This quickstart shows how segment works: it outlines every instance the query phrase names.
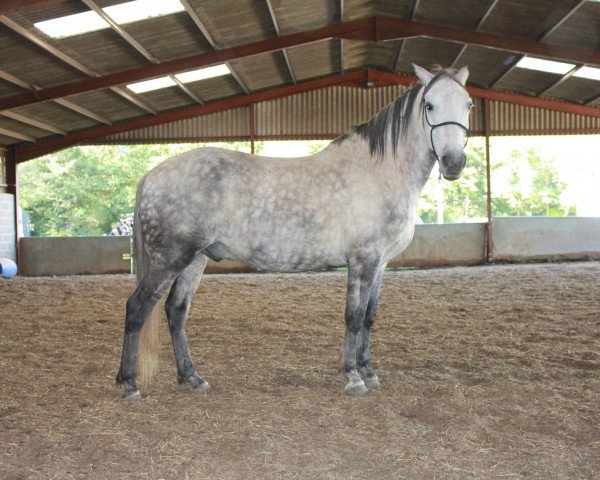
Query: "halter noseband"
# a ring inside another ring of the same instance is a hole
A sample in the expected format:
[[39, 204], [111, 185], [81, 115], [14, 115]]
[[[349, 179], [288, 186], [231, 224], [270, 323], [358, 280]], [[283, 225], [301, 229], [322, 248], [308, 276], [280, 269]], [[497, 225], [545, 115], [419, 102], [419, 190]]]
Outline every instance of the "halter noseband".
[[432, 149], [436, 159], [439, 159], [439, 156], [436, 151], [433, 136], [434, 129], [444, 126], [450, 125], [454, 125], [464, 130], [466, 136], [465, 145], [466, 146], [468, 139], [471, 135], [471, 131], [466, 127], [459, 122], [451, 121], [444, 122], [436, 124], [431, 124], [427, 116], [426, 105], [424, 108], [424, 113], [425, 119], [427, 123], [431, 128], [430, 133], [430, 138]]
[[[430, 133], [430, 138], [432, 149], [436, 159], [440, 158], [436, 151], [433, 139], [433, 133], [435, 129], [444, 126], [451, 125], [455, 125], [464, 130], [466, 136], [465, 145], [466, 146], [468, 139], [471, 135], [471, 131], [461, 123], [453, 121], [449, 121], [436, 124], [431, 124], [428, 118], [427, 113], [427, 102], [424, 102], [424, 116], [427, 123], [431, 128]], [[451, 75], [446, 72], [442, 71], [437, 74], [425, 88], [423, 94], [423, 101], [427, 92], [431, 87], [435, 81], [443, 77], [449, 78], [457, 83], [464, 88], [464, 85]]]

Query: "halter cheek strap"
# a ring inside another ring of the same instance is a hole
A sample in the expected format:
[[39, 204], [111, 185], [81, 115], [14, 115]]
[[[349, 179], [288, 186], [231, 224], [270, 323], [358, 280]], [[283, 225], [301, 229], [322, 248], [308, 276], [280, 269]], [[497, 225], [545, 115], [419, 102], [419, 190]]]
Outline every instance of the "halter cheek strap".
[[[433, 133], [435, 129], [443, 126], [450, 125], [454, 125], [464, 130], [467, 138], [465, 142], [465, 147], [472, 132], [466, 127], [460, 123], [452, 121], [444, 122], [437, 124], [432, 124], [430, 123], [427, 115], [426, 104], [424, 104], [424, 116], [427, 123], [431, 128], [430, 133], [430, 139], [433, 152], [437, 159], [439, 160], [439, 157], [436, 151], [433, 139]], [[460, 82], [453, 76], [442, 70], [433, 78], [425, 88], [423, 92], [423, 101], [425, 96], [428, 91], [436, 81], [442, 78], [448, 78], [452, 80], [464, 88], [464, 85]]]
[[432, 149], [436, 159], [440, 158], [436, 151], [433, 137], [433, 133], [435, 129], [440, 127], [449, 125], [453, 125], [457, 126], [463, 130], [464, 130], [466, 136], [465, 147], [471, 134], [471, 131], [461, 123], [453, 121], [449, 121], [436, 124], [431, 124], [428, 118], [427, 113], [426, 106], [424, 106], [424, 116], [427, 123], [431, 128], [430, 133], [430, 138]]

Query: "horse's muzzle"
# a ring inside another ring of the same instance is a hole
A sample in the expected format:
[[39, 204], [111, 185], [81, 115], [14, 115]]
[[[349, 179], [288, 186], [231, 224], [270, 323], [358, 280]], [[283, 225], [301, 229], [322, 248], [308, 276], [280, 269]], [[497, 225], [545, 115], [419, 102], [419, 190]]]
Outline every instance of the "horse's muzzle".
[[459, 179], [466, 164], [466, 154], [462, 151], [458, 156], [450, 155], [446, 155], [440, 158], [439, 161], [441, 175], [447, 180], [451, 181]]

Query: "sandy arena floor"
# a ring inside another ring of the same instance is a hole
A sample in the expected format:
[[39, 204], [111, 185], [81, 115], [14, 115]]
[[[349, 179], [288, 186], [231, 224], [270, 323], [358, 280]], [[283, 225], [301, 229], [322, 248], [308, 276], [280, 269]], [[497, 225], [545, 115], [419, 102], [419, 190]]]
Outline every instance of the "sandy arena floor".
[[125, 300], [135, 287], [132, 276], [108, 276], [0, 279], [0, 479], [373, 479], [600, 479], [600, 263], [563, 263], [388, 272], [384, 279], [381, 307], [373, 338], [373, 358], [383, 386], [362, 399], [343, 395], [344, 381], [336, 372], [343, 329], [345, 273], [286, 275], [206, 275], [192, 310], [187, 332], [198, 369], [214, 388], [207, 394], [196, 395], [178, 386], [166, 325], [162, 331], [161, 368], [153, 383], [141, 390], [146, 400], [138, 404], [122, 404], [114, 382], [120, 354]]

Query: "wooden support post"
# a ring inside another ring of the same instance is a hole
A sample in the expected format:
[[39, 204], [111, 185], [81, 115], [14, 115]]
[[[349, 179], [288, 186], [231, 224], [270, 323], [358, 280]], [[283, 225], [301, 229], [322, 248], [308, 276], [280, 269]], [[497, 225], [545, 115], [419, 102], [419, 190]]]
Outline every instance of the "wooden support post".
[[490, 116], [489, 99], [484, 99], [484, 122], [485, 144], [486, 166], [486, 188], [487, 218], [485, 240], [485, 262], [489, 264], [493, 262], [492, 235], [492, 214], [491, 191], [491, 177], [490, 154]]
[[17, 169], [16, 154], [16, 150], [14, 145], [9, 145], [6, 152], [6, 173], [7, 193], [14, 195], [15, 238], [15, 246], [17, 265], [20, 270], [19, 236], [19, 222], [18, 193]]
[[253, 103], [249, 105], [249, 124], [250, 138], [251, 150], [251, 154], [255, 154], [255, 110], [254, 105]]

